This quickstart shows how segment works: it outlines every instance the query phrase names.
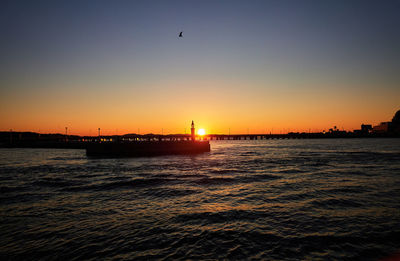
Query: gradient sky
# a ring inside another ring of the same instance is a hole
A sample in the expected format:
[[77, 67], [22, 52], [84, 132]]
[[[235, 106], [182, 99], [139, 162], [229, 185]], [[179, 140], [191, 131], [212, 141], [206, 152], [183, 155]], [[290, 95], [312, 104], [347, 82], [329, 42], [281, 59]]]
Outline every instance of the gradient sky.
[[[327, 130], [335, 125], [348, 130], [357, 129], [361, 123], [377, 124], [382, 121], [389, 121], [400, 107], [400, 1], [243, 1], [23, 1], [14, 0], [0, 2], [0, 130], [33, 131], [45, 133], [64, 132], [67, 125], [71, 134], [95, 135], [100, 126], [103, 134], [146, 133], [182, 133], [189, 130], [192, 119], [209, 133], [252, 133]], [[181, 30], [184, 38], [177, 38]]]

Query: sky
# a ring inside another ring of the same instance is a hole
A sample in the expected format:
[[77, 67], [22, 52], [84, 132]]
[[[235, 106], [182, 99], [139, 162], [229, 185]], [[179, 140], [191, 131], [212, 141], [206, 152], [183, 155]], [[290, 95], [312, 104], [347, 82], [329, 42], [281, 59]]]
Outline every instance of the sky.
[[[103, 134], [148, 133], [189, 133], [191, 121], [208, 133], [284, 133], [292, 131], [323, 131], [335, 126], [348, 130], [359, 129], [362, 123], [376, 125], [383, 121], [390, 121], [400, 105], [400, 1], [353, 1], [349, 0], [294, 1], [244, 1], [190, 1], [120, 1], [27, 1], [13, 0], [0, 2], [0, 131], [32, 131], [46, 133], [64, 133], [67, 126], [70, 134], [95, 135], [100, 127]], [[182, 30], [183, 37], [177, 37]]]

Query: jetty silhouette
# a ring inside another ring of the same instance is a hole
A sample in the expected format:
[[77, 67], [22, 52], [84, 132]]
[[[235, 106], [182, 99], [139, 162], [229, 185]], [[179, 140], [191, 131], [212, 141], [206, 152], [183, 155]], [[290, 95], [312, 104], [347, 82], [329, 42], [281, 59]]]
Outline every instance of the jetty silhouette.
[[350, 131], [340, 130], [334, 127], [325, 132], [291, 132], [284, 134], [265, 133], [255, 134], [208, 134], [201, 136], [195, 134], [194, 122], [192, 120], [191, 129], [191, 134], [139, 134], [109, 135], [101, 135], [99, 130], [98, 136], [88, 136], [68, 135], [66, 130], [65, 134], [43, 134], [32, 132], [16, 132], [12, 130], [0, 132], [0, 147], [7, 148], [54, 148], [77, 149], [87, 149], [88, 155], [111, 156], [129, 156], [179, 154], [193, 154], [206, 152], [210, 151], [210, 140], [257, 140], [280, 139], [314, 139], [337, 138], [387, 138], [391, 137], [400, 138], [400, 110], [397, 110], [391, 122], [382, 122], [376, 126], [369, 124], [362, 124], [359, 130]]
[[194, 123], [192, 119], [191, 128], [191, 132], [190, 139], [171, 139], [167, 140], [160, 137], [156, 140], [156, 137], [150, 137], [149, 135], [147, 140], [117, 140], [114, 142], [95, 142], [89, 143], [86, 147], [86, 154], [90, 157], [128, 157], [151, 156], [178, 154], [197, 154], [211, 151], [210, 150], [210, 145], [208, 140], [196, 140], [195, 129]]

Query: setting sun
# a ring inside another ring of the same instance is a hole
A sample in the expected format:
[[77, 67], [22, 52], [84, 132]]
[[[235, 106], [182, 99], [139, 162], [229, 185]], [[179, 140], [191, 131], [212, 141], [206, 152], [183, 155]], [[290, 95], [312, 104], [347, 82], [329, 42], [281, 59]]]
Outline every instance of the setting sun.
[[203, 129], [199, 129], [198, 132], [198, 134], [202, 136], [205, 135], [205, 130]]

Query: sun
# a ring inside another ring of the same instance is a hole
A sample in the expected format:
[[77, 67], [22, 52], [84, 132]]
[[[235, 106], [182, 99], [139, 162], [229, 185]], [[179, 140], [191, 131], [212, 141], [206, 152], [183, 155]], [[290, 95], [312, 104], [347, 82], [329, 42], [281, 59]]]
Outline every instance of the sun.
[[203, 129], [199, 129], [198, 132], [199, 135], [201, 136], [205, 135], [205, 130]]

